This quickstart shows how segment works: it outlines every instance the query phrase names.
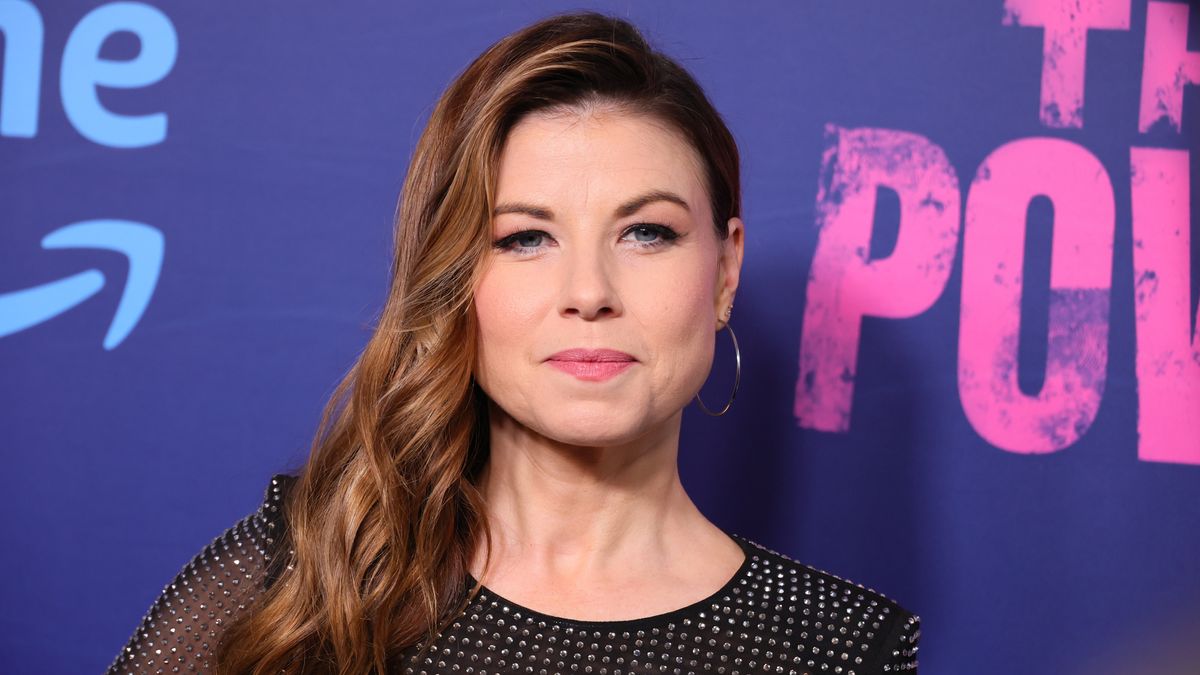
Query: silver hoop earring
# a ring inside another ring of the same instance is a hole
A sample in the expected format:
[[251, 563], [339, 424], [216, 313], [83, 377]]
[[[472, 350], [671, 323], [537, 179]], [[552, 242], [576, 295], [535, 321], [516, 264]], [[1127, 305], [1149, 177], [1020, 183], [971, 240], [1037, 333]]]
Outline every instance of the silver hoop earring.
[[710, 416], [722, 416], [729, 410], [736, 395], [740, 381], [741, 360], [740, 355], [740, 351], [736, 337], [728, 321], [726, 321], [724, 328], [728, 329], [732, 339], [735, 352], [735, 364], [736, 366], [734, 386], [728, 401], [720, 411], [715, 413], [710, 411], [703, 403], [699, 396], [699, 392], [696, 393], [695, 399], [703, 411]]

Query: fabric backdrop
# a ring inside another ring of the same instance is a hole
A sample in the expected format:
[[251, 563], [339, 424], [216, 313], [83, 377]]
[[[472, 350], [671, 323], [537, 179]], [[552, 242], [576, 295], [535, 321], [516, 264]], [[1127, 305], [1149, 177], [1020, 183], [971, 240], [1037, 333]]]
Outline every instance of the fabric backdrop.
[[[0, 102], [0, 358], [3, 386], [0, 670], [9, 673], [97, 673], [109, 663], [165, 584], [206, 543], [256, 506], [271, 475], [302, 463], [322, 405], [365, 341], [387, 285], [393, 209], [412, 148], [438, 94], [469, 61], [498, 38], [550, 13], [589, 6], [627, 17], [699, 78], [742, 148], [747, 247], [734, 324], [745, 366], [735, 404], [721, 419], [687, 408], [680, 456], [685, 486], [715, 523], [796, 558], [881, 591], [923, 617], [922, 673], [1195, 673], [1200, 653], [1200, 351], [1196, 335], [1198, 270], [1196, 174], [1200, 116], [1200, 13], [1194, 3], [1138, 0], [1005, 0], [893, 2], [381, 2], [109, 2], [0, 0], [3, 64]], [[711, 408], [723, 403], [734, 378], [729, 335], [720, 332], [715, 363], [702, 395]]]

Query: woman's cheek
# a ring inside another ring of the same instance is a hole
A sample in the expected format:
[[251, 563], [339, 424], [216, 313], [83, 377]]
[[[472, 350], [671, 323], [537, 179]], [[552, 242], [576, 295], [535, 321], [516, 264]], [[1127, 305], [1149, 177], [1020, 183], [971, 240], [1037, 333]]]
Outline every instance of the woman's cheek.
[[665, 355], [670, 355], [671, 366], [668, 375], [671, 389], [687, 394], [700, 388], [710, 369], [713, 349], [713, 332], [714, 322], [711, 287], [706, 280], [688, 276], [688, 283], [679, 283], [678, 278], [670, 296], [672, 301], [664, 305], [655, 322], [662, 328], [659, 338], [659, 350]]
[[507, 343], [528, 334], [524, 332], [535, 319], [537, 308], [542, 301], [540, 296], [545, 294], [545, 284], [539, 284], [527, 274], [523, 275], [514, 270], [501, 269], [493, 269], [477, 288], [475, 299], [478, 317], [485, 336], [498, 339], [502, 343]]
[[503, 373], [503, 365], [513, 363], [511, 356], [521, 333], [521, 316], [518, 312], [520, 294], [514, 286], [515, 279], [499, 270], [493, 267], [475, 289], [474, 300], [476, 316], [478, 321], [479, 345], [477, 371], [480, 383], [488, 390], [511, 379]]

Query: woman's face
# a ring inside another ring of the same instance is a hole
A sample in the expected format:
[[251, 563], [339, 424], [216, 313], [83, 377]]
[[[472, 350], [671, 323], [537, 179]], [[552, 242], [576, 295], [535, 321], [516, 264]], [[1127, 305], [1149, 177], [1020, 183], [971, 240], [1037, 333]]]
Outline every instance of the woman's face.
[[[476, 379], [501, 412], [537, 434], [562, 443], [585, 446], [614, 445], [632, 441], [674, 419], [704, 383], [711, 367], [715, 334], [736, 291], [742, 256], [743, 224], [736, 218], [729, 220], [729, 239], [721, 241], [714, 228], [700, 157], [681, 136], [648, 117], [611, 111], [592, 113], [528, 114], [510, 132], [500, 158], [491, 250], [474, 295], [480, 337]], [[563, 354], [568, 350], [612, 350], [621, 354]], [[596, 358], [622, 358], [626, 361], [587, 362]]]

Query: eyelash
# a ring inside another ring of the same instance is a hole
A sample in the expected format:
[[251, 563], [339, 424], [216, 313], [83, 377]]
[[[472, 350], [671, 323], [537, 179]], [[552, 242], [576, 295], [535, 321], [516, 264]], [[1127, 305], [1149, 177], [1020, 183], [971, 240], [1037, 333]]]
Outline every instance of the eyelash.
[[[631, 225], [622, 233], [622, 237], [639, 230], [647, 230], [660, 235], [658, 240], [651, 242], [636, 242], [639, 248], [652, 249], [670, 245], [675, 240], [682, 236], [669, 226], [654, 223], [642, 222]], [[549, 234], [544, 231], [535, 229], [528, 229], [513, 233], [495, 241], [492, 246], [496, 249], [512, 251], [520, 253], [522, 248], [537, 248], [535, 247], [516, 247], [512, 246], [523, 236], [530, 234], [538, 234], [550, 238]]]

